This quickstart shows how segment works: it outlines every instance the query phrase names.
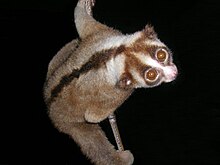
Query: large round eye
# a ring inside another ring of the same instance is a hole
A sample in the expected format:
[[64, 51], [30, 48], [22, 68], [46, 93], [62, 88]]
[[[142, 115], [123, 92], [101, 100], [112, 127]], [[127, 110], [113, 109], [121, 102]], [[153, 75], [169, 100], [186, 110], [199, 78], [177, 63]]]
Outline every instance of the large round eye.
[[148, 70], [145, 72], [145, 77], [147, 80], [154, 81], [157, 79], [158, 75], [158, 73], [156, 69], [152, 68]]
[[158, 50], [156, 53], [156, 57], [159, 62], [165, 62], [168, 56], [166, 50], [162, 49]]

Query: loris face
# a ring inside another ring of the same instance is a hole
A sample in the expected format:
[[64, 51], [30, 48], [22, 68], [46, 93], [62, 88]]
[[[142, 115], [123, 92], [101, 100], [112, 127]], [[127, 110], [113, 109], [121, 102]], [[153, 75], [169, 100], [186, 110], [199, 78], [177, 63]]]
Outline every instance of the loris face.
[[164, 46], [158, 46], [154, 47], [154, 46], [150, 48], [147, 48], [151, 51], [147, 51], [145, 54], [141, 54], [139, 58], [146, 66], [142, 76], [145, 81], [147, 87], [151, 87], [156, 86], [162, 83], [163, 82], [170, 82], [174, 80], [176, 78], [177, 74], [177, 68], [173, 62], [172, 55], [168, 48]]
[[131, 85], [136, 88], [141, 87], [145, 87], [147, 88], [157, 86], [164, 82], [171, 82], [176, 78], [178, 73], [177, 68], [173, 62], [172, 54], [165, 44], [160, 41], [157, 36], [152, 27], [147, 26], [141, 33], [139, 38], [128, 47], [124, 48], [124, 54], [126, 55], [125, 66], [125, 72], [121, 79], [121, 83], [122, 87], [125, 87]]

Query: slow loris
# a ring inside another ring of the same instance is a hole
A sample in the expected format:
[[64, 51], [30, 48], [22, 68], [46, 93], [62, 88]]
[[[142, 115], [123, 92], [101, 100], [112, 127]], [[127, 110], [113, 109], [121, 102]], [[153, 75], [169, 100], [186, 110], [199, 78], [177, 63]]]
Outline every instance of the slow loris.
[[49, 110], [49, 115], [54, 125], [62, 132], [70, 135], [75, 142], [80, 146], [81, 150], [94, 164], [101, 165], [129, 165], [133, 163], [133, 156], [130, 151], [117, 151], [111, 143], [107, 139], [104, 133], [98, 124], [105, 119], [117, 109], [132, 93], [134, 89], [142, 87], [147, 88], [157, 86], [163, 82], [169, 82], [174, 80], [177, 75], [177, 69], [173, 62], [171, 53], [167, 46], [158, 39], [157, 35], [154, 31], [153, 27], [147, 25], [144, 29], [133, 34], [126, 35], [95, 20], [92, 15], [92, 8], [95, 4], [94, 0], [79, 0], [75, 9], [75, 24], [79, 35], [79, 39], [75, 39], [63, 47], [54, 57], [49, 64], [47, 76], [44, 88], [44, 98]]

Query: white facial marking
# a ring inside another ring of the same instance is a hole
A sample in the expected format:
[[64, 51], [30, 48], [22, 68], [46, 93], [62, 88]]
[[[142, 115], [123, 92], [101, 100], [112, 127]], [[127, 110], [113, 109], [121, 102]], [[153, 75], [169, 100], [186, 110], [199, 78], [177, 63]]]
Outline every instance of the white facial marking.
[[144, 78], [139, 75], [141, 74], [137, 74], [137, 71], [132, 69], [131, 71], [130, 69], [130, 72], [132, 76], [138, 83], [136, 87], [136, 88], [145, 87], [146, 87], [146, 84], [144, 79], [142, 79]]
[[143, 64], [154, 67], [159, 68], [163, 67], [162, 66], [158, 61], [152, 59], [149, 55], [141, 54], [135, 54], [134, 52], [135, 57], [139, 59]]
[[169, 66], [163, 67], [163, 71], [165, 76], [165, 80], [163, 81], [168, 82], [169, 82], [173, 81], [176, 77], [178, 72], [177, 69], [178, 68], [174, 65]]
[[121, 55], [116, 56], [116, 58], [113, 58], [106, 63], [107, 70], [107, 74], [106, 72], [108, 79], [109, 83], [115, 84], [119, 79], [120, 75], [122, 75], [123, 71], [124, 73], [125, 63], [125, 56], [121, 54]]

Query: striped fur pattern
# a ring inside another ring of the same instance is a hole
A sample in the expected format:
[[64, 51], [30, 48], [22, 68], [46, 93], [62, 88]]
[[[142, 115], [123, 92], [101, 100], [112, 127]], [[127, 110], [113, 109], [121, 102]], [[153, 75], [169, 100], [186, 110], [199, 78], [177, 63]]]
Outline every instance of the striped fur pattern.
[[[79, 34], [79, 38], [72, 41], [62, 48], [54, 57], [49, 64], [47, 77], [44, 87], [44, 98], [49, 110], [49, 115], [56, 128], [72, 137], [75, 142], [80, 146], [82, 151], [94, 164], [101, 165], [129, 165], [133, 163], [133, 155], [128, 151], [123, 151], [117, 152], [112, 144], [107, 139], [104, 133], [99, 126], [98, 123], [107, 118], [113, 112], [131, 95], [135, 88], [145, 87], [144, 88], [157, 86], [163, 82], [169, 82], [174, 80], [177, 74], [177, 69], [172, 60], [172, 54], [165, 44], [160, 41], [151, 26], [146, 26], [143, 30], [130, 35], [123, 35], [122, 33], [96, 21], [92, 16], [92, 8], [95, 4], [95, 0], [79, 0], [75, 10], [75, 21], [77, 30]], [[157, 52], [162, 50], [165, 52], [166, 60], [162, 62], [158, 60]]]

